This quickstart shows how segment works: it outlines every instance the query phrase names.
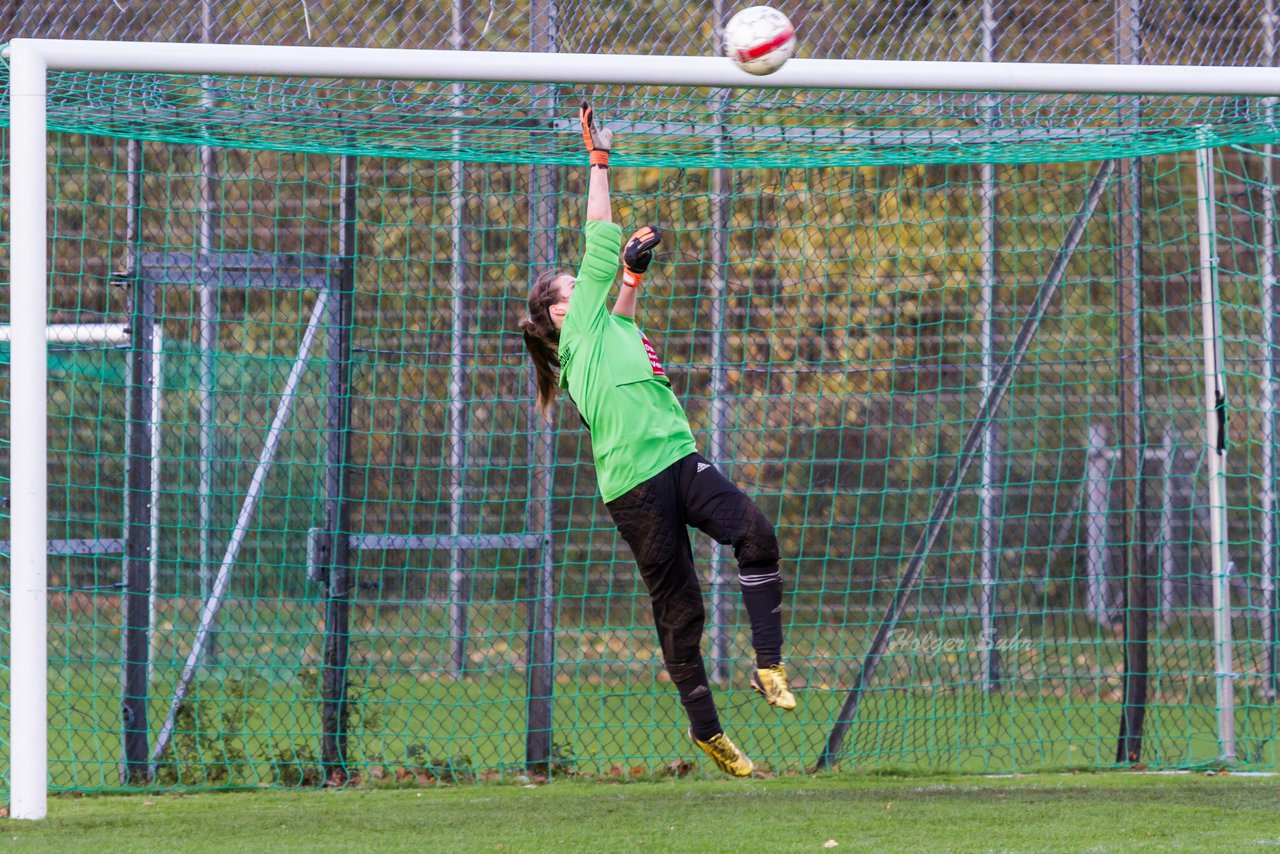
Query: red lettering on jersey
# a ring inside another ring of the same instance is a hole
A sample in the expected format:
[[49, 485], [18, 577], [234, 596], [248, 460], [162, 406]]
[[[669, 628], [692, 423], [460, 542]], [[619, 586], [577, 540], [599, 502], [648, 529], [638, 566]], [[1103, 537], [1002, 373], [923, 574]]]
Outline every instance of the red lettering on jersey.
[[656, 350], [646, 336], [641, 331], [640, 336], [650, 361], [654, 376], [662, 377], [666, 377], [665, 371], [658, 357]]

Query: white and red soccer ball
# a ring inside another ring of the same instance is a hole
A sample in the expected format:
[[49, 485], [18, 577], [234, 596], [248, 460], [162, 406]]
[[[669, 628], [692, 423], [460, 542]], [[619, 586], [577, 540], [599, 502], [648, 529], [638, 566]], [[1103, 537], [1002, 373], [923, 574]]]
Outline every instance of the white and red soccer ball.
[[724, 29], [724, 53], [744, 70], [755, 75], [769, 74], [777, 70], [793, 55], [796, 44], [794, 28], [785, 14], [771, 7], [760, 5], [742, 9], [730, 18]]

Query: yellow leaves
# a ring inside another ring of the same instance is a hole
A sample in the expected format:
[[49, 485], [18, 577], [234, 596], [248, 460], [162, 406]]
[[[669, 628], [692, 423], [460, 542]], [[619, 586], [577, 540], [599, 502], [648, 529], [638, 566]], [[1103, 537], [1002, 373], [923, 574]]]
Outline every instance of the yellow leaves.
[[[957, 267], [952, 269], [945, 274], [945, 284], [950, 287], [964, 288], [969, 285], [971, 278], [970, 271], [962, 267]], [[972, 278], [976, 278], [975, 274]]]
[[913, 360], [918, 356], [917, 347], [917, 340], [915, 336], [907, 336], [903, 335], [895, 338], [894, 356], [896, 360], [901, 361]]

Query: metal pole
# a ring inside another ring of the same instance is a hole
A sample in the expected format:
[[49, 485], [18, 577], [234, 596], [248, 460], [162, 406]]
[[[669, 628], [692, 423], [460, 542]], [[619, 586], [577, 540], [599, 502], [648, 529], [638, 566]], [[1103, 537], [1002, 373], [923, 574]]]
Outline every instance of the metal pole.
[[148, 671], [148, 683], [155, 682], [155, 662], [159, 654], [159, 635], [155, 632], [158, 624], [159, 586], [159, 562], [161, 527], [160, 522], [161, 468], [162, 459], [163, 377], [163, 326], [158, 321], [154, 326], [150, 344], [151, 374], [151, 406], [148, 423], [151, 434], [151, 534], [150, 539], [148, 625], [149, 638]]
[[1214, 180], [1210, 150], [1199, 150], [1196, 157], [1197, 201], [1198, 208], [1202, 329], [1205, 381], [1206, 454], [1209, 495], [1211, 572], [1213, 581], [1214, 638], [1219, 756], [1222, 762], [1235, 762], [1234, 701], [1230, 583], [1226, 551], [1225, 459], [1227, 444], [1227, 410], [1218, 295]]
[[[454, 539], [462, 534], [464, 523], [467, 450], [467, 407], [465, 336], [466, 327], [464, 223], [466, 164], [457, 154], [450, 167], [452, 182], [450, 201], [453, 218], [451, 257], [452, 319], [450, 341], [449, 397], [447, 439], [449, 459], [449, 531]], [[470, 596], [470, 578], [468, 570], [467, 551], [456, 545], [450, 547], [449, 600], [449, 622], [452, 648], [451, 671], [460, 676], [467, 668], [468, 607]], [[463, 50], [465, 46], [461, 3], [454, 2], [450, 35], [452, 50]], [[462, 85], [457, 83], [453, 88], [455, 108], [461, 109]], [[452, 135], [455, 154], [461, 147], [461, 130], [453, 130]]]
[[1085, 613], [1096, 623], [1108, 622], [1114, 615], [1111, 608], [1109, 560], [1110, 556], [1108, 539], [1110, 463], [1106, 429], [1102, 424], [1091, 424], [1088, 433], [1088, 448], [1085, 465], [1084, 498], [1085, 530]]
[[1175, 538], [1175, 479], [1177, 472], [1175, 455], [1178, 451], [1174, 442], [1172, 430], [1166, 426], [1162, 439], [1162, 474], [1160, 536], [1161, 576], [1161, 590], [1160, 617], [1163, 623], [1171, 617], [1176, 604], [1175, 581], [1177, 570]]
[[996, 375], [990, 393], [984, 397], [979, 410], [966, 434], [954, 466], [947, 480], [937, 494], [937, 499], [900, 578], [892, 600], [842, 706], [816, 767], [822, 770], [835, 762], [846, 734], [855, 719], [863, 689], [871, 680], [887, 648], [903, 607], [914, 590], [925, 560], [951, 511], [967, 472], [977, 454], [986, 425], [1000, 405], [1022, 360], [1066, 274], [1067, 268], [1114, 170], [1114, 161], [1104, 161], [1091, 182], [1079, 209], [1070, 223], [1060, 249], [1016, 335], [1010, 351]]
[[[732, 172], [726, 168], [716, 167], [710, 173], [710, 273], [711, 365], [711, 427], [709, 451], [711, 460], [722, 467], [728, 463], [728, 403], [729, 395], [726, 365], [726, 340], [725, 317], [728, 263], [728, 224], [732, 186]], [[727, 593], [730, 581], [726, 549], [717, 542], [711, 541], [711, 615], [709, 631], [711, 667], [710, 679], [723, 684], [729, 680], [730, 634], [728, 628], [730, 611]], [[719, 90], [714, 94], [713, 123], [717, 129], [722, 129], [729, 94], [728, 90]], [[717, 0], [714, 11], [715, 19], [714, 42], [718, 45], [726, 14], [726, 2]], [[718, 133], [713, 143], [718, 157], [723, 149], [723, 139]]]
[[[529, 529], [543, 533], [543, 543], [538, 564], [529, 575], [527, 620], [529, 637], [528, 646], [526, 762], [531, 769], [547, 770], [552, 756], [552, 722], [555, 656], [554, 639], [555, 623], [554, 572], [552, 542], [552, 481], [555, 458], [554, 435], [531, 403], [530, 429], [534, 432], [531, 464], [534, 472], [529, 505]], [[530, 284], [545, 270], [554, 266], [557, 258], [555, 233], [558, 222], [557, 172], [554, 166], [529, 166], [531, 242]], [[532, 49], [537, 52], [554, 53], [556, 49], [556, 7], [553, 0], [535, 0], [530, 9]], [[548, 125], [556, 120], [556, 102], [553, 88], [543, 86], [538, 96], [538, 108]]]
[[[74, 324], [49, 324], [46, 328], [46, 341], [51, 344], [64, 345], [95, 345], [106, 344], [116, 348], [129, 343], [129, 325], [122, 323], [98, 323]], [[10, 342], [14, 340], [13, 329], [9, 323], [0, 324], [0, 342]]]
[[9, 416], [11, 433], [9, 499], [11, 539], [9, 620], [10, 624], [9, 747], [10, 817], [17, 819], [43, 819], [47, 813], [48, 769], [48, 735], [47, 527], [48, 523], [47, 352], [48, 261], [47, 256], [48, 159], [46, 66], [42, 56], [31, 45], [15, 42], [10, 51], [10, 117], [11, 137], [10, 242], [11, 408]]
[[[1261, 482], [1261, 586], [1262, 605], [1260, 614], [1264, 661], [1263, 696], [1273, 701], [1280, 693], [1277, 619], [1280, 614], [1280, 602], [1277, 598], [1277, 576], [1280, 572], [1280, 504], [1277, 498], [1276, 482], [1280, 472], [1280, 448], [1280, 416], [1277, 412], [1277, 382], [1280, 377], [1280, 301], [1276, 263], [1277, 242], [1276, 238], [1277, 212], [1274, 162], [1276, 154], [1274, 145], [1266, 144], [1262, 151], [1262, 215], [1259, 229], [1262, 234], [1262, 248], [1259, 266], [1265, 355], [1261, 363], [1260, 395], [1262, 475]], [[1264, 0], [1263, 27], [1264, 46], [1262, 64], [1271, 68], [1277, 62], [1277, 14], [1274, 0]], [[1269, 120], [1274, 114], [1275, 101], [1268, 98], [1265, 108]]]
[[[1125, 544], [1119, 551], [1124, 594], [1123, 611], [1125, 647], [1125, 664], [1121, 724], [1117, 744], [1117, 762], [1140, 763], [1147, 696], [1150, 595], [1146, 524], [1147, 508], [1144, 468], [1146, 443], [1144, 383], [1142, 263], [1141, 159], [1128, 159], [1126, 173], [1117, 186], [1120, 231], [1117, 265], [1117, 289], [1120, 357], [1119, 362], [1120, 409], [1116, 417], [1118, 452], [1120, 456], [1120, 506], [1125, 522]], [[1117, 0], [1117, 59], [1121, 65], [1141, 64], [1141, 0]], [[1139, 124], [1141, 103], [1135, 98], [1129, 109], [1133, 125]]]
[[[130, 373], [128, 400], [125, 514], [125, 552], [123, 561], [122, 644], [123, 661], [122, 684], [123, 757], [120, 780], [127, 784], [146, 783], [150, 778], [147, 711], [149, 680], [153, 459], [151, 422], [153, 387], [151, 349], [156, 321], [156, 285], [142, 276], [135, 262], [129, 282], [131, 318]], [[140, 219], [142, 154], [140, 142], [130, 141], [127, 146], [131, 238], [130, 251], [136, 253]]]
[[[993, 418], [983, 432], [979, 522], [980, 574], [978, 601], [982, 642], [979, 652], [983, 687], [988, 694], [998, 689], [999, 675], [998, 629], [995, 618], [995, 603], [999, 569], [1000, 495], [997, 487], [1000, 465], [1000, 430]], [[982, 261], [980, 306], [982, 359], [980, 386], [983, 397], [991, 394], [995, 360], [996, 214], [997, 189], [994, 164], [985, 162], [980, 165], [980, 212]], [[983, 62], [996, 61], [996, 16], [992, 0], [982, 0], [981, 16]], [[984, 115], [989, 126], [998, 119], [998, 106], [989, 95], [985, 100]]]
[[[200, 311], [199, 328], [200, 354], [199, 407], [199, 464], [197, 488], [198, 506], [198, 569], [202, 601], [209, 601], [215, 573], [213, 551], [214, 508], [216, 443], [216, 367], [219, 325], [219, 289], [215, 283], [202, 283], [198, 288]], [[198, 153], [200, 164], [198, 191], [197, 252], [200, 264], [207, 263], [216, 251], [217, 187], [217, 164], [215, 150], [209, 146], [199, 146]], [[201, 43], [211, 42], [213, 33], [213, 12], [210, 0], [201, 0]], [[209, 77], [201, 77], [200, 103], [204, 110], [211, 111], [214, 105], [212, 82]], [[216, 625], [211, 627], [207, 653], [210, 661], [217, 661]]]
[[325, 514], [329, 545], [322, 684], [322, 720], [321, 759], [327, 780], [345, 784], [349, 714], [347, 690], [350, 620], [350, 523], [351, 504], [348, 493], [351, 458], [351, 335], [355, 284], [358, 164], [355, 155], [345, 154], [340, 158], [339, 265], [337, 292], [329, 299], [326, 434]]

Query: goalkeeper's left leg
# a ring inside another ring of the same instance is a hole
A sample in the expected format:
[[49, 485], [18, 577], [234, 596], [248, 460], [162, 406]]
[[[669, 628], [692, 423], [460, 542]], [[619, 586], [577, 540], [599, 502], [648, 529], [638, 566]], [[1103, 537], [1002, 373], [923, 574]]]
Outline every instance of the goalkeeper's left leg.
[[680, 478], [687, 521], [723, 545], [732, 546], [738, 564], [740, 588], [749, 619], [758, 668], [767, 669], [782, 662], [783, 629], [782, 624], [782, 580], [779, 568], [779, 547], [773, 525], [756, 504], [713, 465], [700, 455], [695, 454], [681, 461]]

